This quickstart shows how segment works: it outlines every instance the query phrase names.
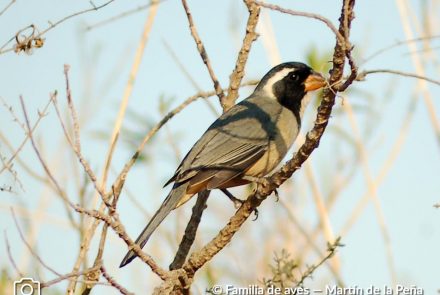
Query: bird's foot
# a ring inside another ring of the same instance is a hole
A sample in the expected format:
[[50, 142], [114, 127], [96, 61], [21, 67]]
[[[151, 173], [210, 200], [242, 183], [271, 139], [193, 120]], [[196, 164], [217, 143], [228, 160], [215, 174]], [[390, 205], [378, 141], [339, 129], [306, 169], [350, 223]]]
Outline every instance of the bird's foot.
[[226, 189], [221, 189], [222, 192], [233, 202], [234, 206], [236, 209], [240, 208], [240, 207], [244, 202], [244, 200], [239, 199], [234, 196]]
[[[238, 210], [245, 201], [237, 198], [230, 193], [227, 189], [221, 189], [222, 192], [234, 203], [234, 207]], [[259, 213], [258, 209], [256, 207], [253, 211], [255, 217], [253, 220], [253, 221], [257, 220]]]
[[[257, 183], [257, 185], [260, 185], [264, 187], [267, 187], [271, 185], [270, 181], [265, 177], [264, 177], [245, 176], [244, 175], [243, 179], [246, 180]], [[278, 192], [276, 188], [273, 189], [273, 193], [274, 193], [276, 198], [276, 202], [280, 201], [279, 200], [279, 196]]]
[[259, 212], [257, 208], [256, 207], [253, 211], [255, 218], [254, 216], [254, 220], [253, 218], [252, 221], [256, 221], [257, 220], [259, 216]]

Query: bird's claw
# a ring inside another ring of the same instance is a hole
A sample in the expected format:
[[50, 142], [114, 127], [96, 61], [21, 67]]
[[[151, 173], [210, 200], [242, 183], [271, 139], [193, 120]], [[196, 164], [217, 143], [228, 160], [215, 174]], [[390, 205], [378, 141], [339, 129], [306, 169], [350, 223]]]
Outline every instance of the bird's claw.
[[270, 186], [270, 181], [265, 177], [260, 177], [248, 176], [244, 176], [243, 179], [246, 180], [257, 183], [259, 185], [266, 187]]
[[239, 209], [242, 205], [244, 202], [243, 200], [233, 197], [235, 198], [230, 200], [233, 202], [235, 209]]
[[[265, 177], [258, 177], [248, 176], [244, 176], [243, 179], [253, 182], [257, 183], [257, 185], [260, 185], [264, 187], [267, 187], [271, 185], [270, 181]], [[280, 201], [279, 200], [279, 194], [276, 188], [274, 188], [273, 190], [273, 194], [274, 192], [276, 198], [276, 202]]]
[[255, 218], [254, 216], [254, 220], [253, 218], [252, 221], [256, 221], [257, 220], [259, 216], [259, 212], [257, 208], [256, 207], [253, 211]]
[[244, 200], [239, 199], [234, 196], [226, 189], [221, 189], [222, 192], [233, 202], [235, 209], [239, 209], [244, 202]]
[[273, 192], [275, 195], [275, 201], [278, 202], [279, 200], [279, 194], [277, 189], [275, 188], [273, 191]]

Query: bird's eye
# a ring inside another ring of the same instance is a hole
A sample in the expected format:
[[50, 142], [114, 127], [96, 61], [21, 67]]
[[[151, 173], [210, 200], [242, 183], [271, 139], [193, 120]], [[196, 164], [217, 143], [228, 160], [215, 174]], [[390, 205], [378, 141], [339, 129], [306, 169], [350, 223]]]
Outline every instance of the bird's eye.
[[290, 75], [290, 79], [293, 81], [297, 82], [299, 79], [299, 78], [298, 74], [295, 73], [291, 73]]

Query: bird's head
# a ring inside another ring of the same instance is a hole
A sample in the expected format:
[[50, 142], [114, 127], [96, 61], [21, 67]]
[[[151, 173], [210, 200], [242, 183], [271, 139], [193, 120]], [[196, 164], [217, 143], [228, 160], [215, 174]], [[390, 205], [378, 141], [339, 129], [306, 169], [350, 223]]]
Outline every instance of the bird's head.
[[271, 69], [260, 81], [255, 90], [256, 94], [271, 98], [276, 100], [282, 105], [290, 109], [295, 113], [302, 114], [310, 98], [307, 94], [308, 92], [322, 88], [326, 85], [326, 81], [324, 77], [305, 64], [298, 62], [286, 62], [278, 65]]

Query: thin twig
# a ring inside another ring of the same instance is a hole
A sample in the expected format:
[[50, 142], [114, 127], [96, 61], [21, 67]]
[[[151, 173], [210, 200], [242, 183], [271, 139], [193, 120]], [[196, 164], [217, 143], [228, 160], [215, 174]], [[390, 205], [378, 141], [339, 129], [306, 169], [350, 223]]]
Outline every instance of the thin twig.
[[181, 0], [188, 19], [190, 31], [193, 38], [196, 44], [198, 50], [203, 62], [206, 66], [210, 76], [213, 82], [215, 91], [217, 96], [218, 96], [223, 109], [226, 110], [225, 97], [224, 92], [212, 68], [208, 55], [204, 46], [199, 36], [196, 28], [194, 24], [192, 16], [188, 6], [186, 0]]
[[115, 288], [122, 294], [127, 295], [134, 295], [134, 293], [130, 292], [116, 281], [116, 280], [109, 275], [104, 265], [101, 265], [100, 270], [105, 279]]
[[28, 250], [38, 261], [41, 265], [54, 274], [58, 276], [61, 276], [61, 274], [56, 271], [45, 263], [38, 254], [34, 250], [25, 238], [23, 233], [19, 225], [14, 211], [12, 207], [11, 209], [11, 213], [15, 224], [21, 239], [28, 249]]
[[167, 0], [160, 0], [156, 1], [152, 0], [150, 3], [143, 5], [137, 7], [126, 11], [119, 14], [106, 19], [87, 26], [85, 29], [86, 31], [90, 31], [97, 28], [104, 26], [118, 20], [136, 13], [141, 12], [146, 9], [153, 5], [157, 4], [161, 4]]
[[[26, 129], [26, 136], [10, 158], [6, 161], [6, 165], [0, 169], [0, 175], [6, 168], [6, 167], [11, 165], [14, 160], [18, 155], [21, 151], [27, 142], [29, 138], [29, 133]], [[39, 111], [39, 115], [36, 121], [30, 130], [32, 134], [35, 131], [41, 120], [44, 117], [47, 112], [48, 108], [51, 103], [51, 102], [50, 98], [49, 100], [44, 107], [42, 111]]]
[[[299, 221], [297, 220], [296, 215], [293, 211], [287, 204], [284, 200], [280, 199], [280, 204], [285, 208], [288, 217], [292, 222], [298, 229], [305, 239], [307, 243], [313, 250], [319, 258], [323, 259], [324, 255], [321, 251], [319, 247], [315, 244], [314, 240], [306, 230], [301, 225]], [[333, 265], [329, 263], [327, 263], [327, 265], [330, 271], [334, 277], [338, 285], [344, 285], [344, 283], [340, 275]]]
[[[171, 57], [175, 62], [184, 75], [198, 92], [202, 91], [201, 87], [200, 87], [196, 81], [185, 67], [182, 62], [183, 59], [178, 57], [177, 55], [171, 46], [165, 41], [163, 41], [164, 44], [167, 51], [171, 56]], [[206, 99], [205, 98], [204, 103], [205, 101], [208, 107], [215, 117], [219, 117], [220, 115], [216, 109], [211, 101]]]
[[12, 254], [11, 252], [11, 248], [9, 242], [6, 232], [6, 230], [4, 230], [4, 238], [6, 246], [6, 250], [7, 250], [8, 257], [11, 263], [13, 268], [16, 272], [19, 277], [24, 277], [23, 273], [19, 270], [16, 264]]
[[128, 246], [129, 250], [133, 250], [139, 258], [149, 266], [153, 272], [157, 274], [160, 278], [164, 280], [167, 276], [168, 272], [164, 270], [156, 263], [152, 257], [144, 253], [140, 247], [140, 246], [135, 243], [130, 238], [126, 232], [124, 227], [116, 215], [112, 217], [105, 215], [100, 212], [96, 210], [87, 210], [78, 206], [76, 209], [79, 213], [85, 214], [97, 220], [105, 222]]
[[[93, 183], [96, 190], [101, 196], [105, 204], [109, 207], [111, 207], [107, 200], [105, 191], [99, 186], [97, 182], [97, 178], [87, 161], [81, 153], [76, 144], [72, 140], [68, 133], [67, 129], [62, 119], [60, 110], [59, 109], [57, 101], [57, 93], [51, 93], [50, 96], [58, 118], [66, 139], [80, 162], [92, 183]], [[78, 140], [77, 141], [79, 145], [79, 132], [76, 136], [78, 136]], [[76, 119], [75, 116], [72, 115], [73, 118]], [[76, 125], [79, 123], [74, 123], [72, 124]]]
[[90, 272], [95, 270], [95, 268], [90, 268], [83, 271], [78, 272], [74, 272], [63, 275], [60, 276], [52, 280], [45, 282], [41, 282], [40, 287], [42, 288], [46, 288], [50, 286], [58, 283], [64, 280], [70, 279], [72, 278], [76, 278], [83, 275], [87, 275]]
[[246, 33], [242, 43], [242, 46], [239, 52], [235, 66], [234, 70], [230, 76], [230, 82], [227, 96], [224, 100], [224, 106], [225, 110], [226, 110], [233, 106], [238, 96], [238, 90], [244, 75], [244, 71], [251, 48], [252, 44], [256, 40], [258, 36], [256, 32], [260, 11], [260, 7], [255, 4], [253, 0], [244, 0], [249, 12], [249, 16], [247, 22], [246, 29]]
[[374, 206], [379, 226], [385, 245], [389, 269], [392, 283], [395, 284], [397, 283], [394, 259], [393, 255], [388, 227], [387, 227], [383, 210], [378, 195], [378, 184], [375, 180], [372, 175], [367, 152], [361, 138], [359, 127], [349, 100], [346, 100], [342, 107], [346, 111], [348, 119], [353, 131], [356, 148], [357, 148], [360, 156], [360, 162], [368, 190], [368, 195]]
[[412, 73], [394, 70], [386, 69], [378, 69], [376, 70], [371, 70], [363, 71], [359, 73], [357, 78], [355, 79], [360, 81], [364, 80], [367, 75], [380, 73], [384, 73], [393, 74], [401, 76], [414, 78], [424, 80], [426, 81], [437, 85], [440, 86], [440, 81], [424, 76]]
[[337, 248], [343, 246], [340, 242], [341, 238], [339, 237], [333, 242], [335, 243], [328, 243], [328, 250], [327, 248], [328, 253], [325, 257], [320, 260], [316, 265], [313, 265], [307, 269], [307, 270], [302, 276], [300, 280], [297, 284], [297, 286], [302, 286], [306, 278], [310, 277], [316, 269], [329, 259], [333, 257], [335, 255]]
[[184, 235], [174, 258], [173, 262], [170, 264], [169, 269], [174, 270], [181, 268], [185, 261], [191, 247], [194, 242], [196, 234], [201, 218], [203, 212], [206, 207], [206, 203], [209, 196], [210, 191], [202, 191], [198, 196], [196, 203], [193, 208], [191, 218], [186, 227]]
[[395, 43], [380, 49], [374, 52], [365, 58], [362, 62], [362, 66], [377, 56], [385, 52], [395, 48], [403, 45], [407, 45], [409, 43], [431, 40], [440, 38], [440, 35], [433, 35], [431, 36], [427, 36], [421, 37], [405, 40], [395, 42]]
[[82, 152], [81, 151], [80, 134], [80, 130], [77, 112], [76, 111], [72, 100], [72, 96], [70, 86], [69, 77], [68, 73], [70, 68], [70, 66], [66, 64], [64, 66], [64, 71], [66, 87], [66, 94], [67, 102], [73, 124], [73, 136], [74, 146], [78, 153]]
[[[136, 79], [146, 46], [157, 12], [159, 6], [157, 0], [151, 5], [143, 27], [143, 31], [139, 42], [129, 76], [120, 105], [118, 114], [115, 122], [110, 141], [109, 146], [105, 160], [104, 169], [100, 182], [98, 186], [105, 190], [107, 178], [114, 151], [119, 135], [123, 120], [124, 119], [129, 99], [133, 90], [135, 79]], [[85, 257], [88, 250], [92, 235], [94, 235], [97, 225], [96, 219], [88, 229], [81, 244], [81, 250], [75, 263], [73, 271], [78, 271], [82, 262]], [[75, 282], [71, 282], [68, 287], [68, 294], [74, 294], [76, 285]], [[98, 212], [103, 212], [105, 207], [101, 205]], [[94, 200], [97, 200], [97, 196], [95, 196]]]
[[71, 208], [75, 209], [76, 207], [68, 198], [66, 194], [59, 184], [57, 180], [54, 177], [45, 161], [42, 157], [37, 147], [34, 139], [32, 130], [31, 129], [29, 120], [25, 105], [22, 96], [20, 96], [20, 101], [22, 109], [24, 115], [27, 128], [28, 136], [31, 140], [32, 146], [46, 174], [54, 185], [59, 195]]
[[[435, 107], [432, 96], [428, 89], [426, 81], [422, 79], [420, 79], [417, 81], [424, 99], [424, 101], [434, 133], [436, 139], [439, 147], [440, 147], [440, 121], [435, 111]], [[405, 34], [408, 39], [413, 39], [413, 30], [408, 15], [411, 10], [406, 1], [397, 1], [396, 4], [399, 12], [403, 30], [404, 30]], [[426, 66], [418, 54], [413, 53], [411, 56], [414, 66], [417, 75], [425, 76], [426, 69], [425, 71]], [[415, 51], [416, 47], [414, 43], [407, 43], [407, 45], [411, 51]]]
[[283, 8], [277, 5], [265, 3], [260, 1], [255, 1], [255, 3], [262, 7], [288, 14], [296, 16], [299, 16], [308, 18], [312, 18], [320, 21], [324, 23], [335, 35], [339, 43], [344, 44], [345, 42], [344, 38], [343, 36], [333, 24], [330, 20], [318, 14], [306, 12], [297, 11], [289, 9]]
[[[117, 195], [120, 193], [125, 182], [126, 177], [129, 171], [136, 161], [141, 153], [146, 143], [173, 117], [184, 109], [190, 104], [195, 101], [201, 98], [205, 99], [211, 97], [217, 93], [214, 91], [207, 92], [203, 91], [189, 97], [178, 106], [162, 118], [144, 137], [142, 141], [139, 145], [135, 152], [130, 159], [125, 165], [123, 169], [119, 174], [113, 184], [114, 190]], [[251, 86], [256, 85], [259, 81], [251, 80], [241, 85], [242, 87], [247, 86]]]
[[10, 3], [5, 6], [4, 9], [3, 8], [1, 12], [0, 10], [0, 16], [2, 16], [4, 12], [8, 10], [16, 1], [17, 0], [11, 0]]
[[[115, 1], [116, 0], [110, 0], [101, 5], [98, 6], [92, 5], [92, 8], [91, 8], [74, 13], [63, 18], [55, 22], [54, 23], [49, 21], [49, 26], [44, 30], [34, 35], [32, 35], [32, 39], [34, 40], [39, 39], [48, 32], [60, 24], [72, 18], [92, 11], [96, 11], [106, 6]], [[19, 30], [17, 34], [4, 44], [0, 49], [0, 54], [15, 50], [14, 46], [8, 49], [4, 50], [3, 49], [13, 40], [14, 40], [19, 33], [29, 27], [28, 25], [26, 28]]]
[[[240, 228], [250, 215], [261, 203], [269, 195], [294, 173], [304, 162], [318, 145], [328, 123], [335, 100], [336, 93], [335, 89], [328, 88], [324, 89], [323, 98], [320, 105], [313, 129], [307, 134], [305, 143], [301, 147], [296, 155], [290, 160], [278, 171], [271, 176], [267, 178], [267, 184], [259, 186], [257, 190], [249, 196], [228, 223], [219, 233], [219, 234], [199, 251], [192, 254], [188, 260], [183, 266], [189, 278], [193, 277], [196, 271], [211, 259], [229, 243], [234, 235]], [[334, 84], [342, 79], [346, 55], [346, 47], [337, 37], [333, 58], [333, 66], [329, 81], [330, 86]], [[339, 31], [339, 35], [346, 36], [344, 30], [350, 29], [355, 0], [345, 0], [341, 13]], [[343, 23], [345, 18], [348, 23]], [[344, 5], [347, 4], [348, 10]]]

